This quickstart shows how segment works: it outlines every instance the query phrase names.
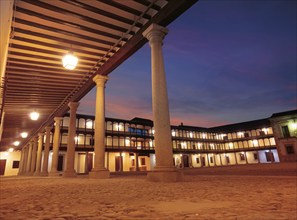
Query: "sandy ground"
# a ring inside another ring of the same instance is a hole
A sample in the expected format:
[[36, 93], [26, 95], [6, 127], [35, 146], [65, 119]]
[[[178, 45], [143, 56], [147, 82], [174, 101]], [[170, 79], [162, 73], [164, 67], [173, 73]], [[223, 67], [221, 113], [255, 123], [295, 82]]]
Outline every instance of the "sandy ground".
[[[258, 172], [238, 171], [238, 175], [229, 175], [227, 166], [224, 171], [228, 174], [220, 174], [213, 169], [209, 172], [198, 170], [187, 170], [185, 177], [185, 181], [177, 183], [155, 183], [146, 181], [146, 177], [142, 175], [113, 176], [109, 179], [100, 180], [89, 179], [85, 176], [80, 176], [72, 179], [59, 177], [54, 178], [46, 177], [0, 177], [0, 219], [63, 219], [67, 220], [76, 219], [166, 219], [170, 220], [179, 219], [224, 219], [249, 219], [253, 220], [264, 219], [270, 220], [277, 219], [297, 219], [296, 172], [283, 172], [279, 169], [273, 171], [274, 175], [262, 175]], [[241, 169], [232, 167], [228, 170], [236, 170]], [[293, 171], [295, 166], [290, 165]], [[256, 170], [254, 167], [248, 170]]]

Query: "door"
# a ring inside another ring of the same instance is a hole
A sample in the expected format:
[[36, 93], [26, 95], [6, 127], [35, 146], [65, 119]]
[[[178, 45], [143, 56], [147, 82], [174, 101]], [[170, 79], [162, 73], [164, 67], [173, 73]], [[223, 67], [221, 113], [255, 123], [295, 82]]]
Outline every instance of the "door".
[[183, 165], [183, 167], [189, 167], [189, 159], [188, 155], [182, 155]]
[[267, 162], [272, 162], [273, 163], [275, 161], [274, 156], [272, 152], [265, 152], [265, 154]]
[[115, 171], [117, 172], [122, 171], [122, 156], [116, 156], [115, 159]]
[[88, 171], [91, 171], [92, 170], [93, 160], [93, 154], [87, 154], [87, 165]]
[[206, 166], [206, 164], [205, 157], [202, 157], [202, 166]]
[[0, 175], [4, 175], [5, 171], [6, 163], [6, 159], [2, 159], [1, 161], [0, 159]]
[[63, 155], [59, 155], [58, 158], [58, 165], [57, 170], [59, 171], [63, 171], [63, 166], [64, 156]]

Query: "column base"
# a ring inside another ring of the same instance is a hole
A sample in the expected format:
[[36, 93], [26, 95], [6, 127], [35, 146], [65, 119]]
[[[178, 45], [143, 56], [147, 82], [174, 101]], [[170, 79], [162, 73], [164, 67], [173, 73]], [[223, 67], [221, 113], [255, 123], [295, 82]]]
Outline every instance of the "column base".
[[64, 171], [62, 175], [64, 177], [68, 178], [72, 178], [77, 177], [77, 175], [75, 171]]
[[49, 175], [48, 172], [42, 172], [41, 171], [40, 176], [48, 176]]
[[110, 178], [110, 171], [106, 169], [101, 169], [103, 170], [93, 170], [90, 172], [89, 173], [89, 178], [93, 178], [104, 179]]
[[34, 172], [33, 176], [40, 176], [40, 172]]
[[157, 182], [182, 182], [183, 180], [183, 172], [180, 171], [173, 167], [158, 167], [160, 168], [155, 168], [154, 170], [147, 173], [147, 179], [148, 181]]
[[55, 172], [51, 172], [47, 175], [50, 176], [60, 176], [60, 173], [57, 171], [53, 171]]

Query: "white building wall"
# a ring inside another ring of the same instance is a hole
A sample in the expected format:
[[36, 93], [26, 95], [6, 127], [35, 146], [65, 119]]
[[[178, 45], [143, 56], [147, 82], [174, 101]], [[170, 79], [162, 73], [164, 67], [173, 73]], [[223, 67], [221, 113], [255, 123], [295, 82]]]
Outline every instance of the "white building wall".
[[13, 168], [13, 161], [20, 161], [21, 153], [21, 151], [16, 151], [12, 152], [0, 152], [0, 159], [2, 160], [6, 160], [5, 170], [4, 172], [4, 176], [13, 176], [18, 174], [19, 168]]

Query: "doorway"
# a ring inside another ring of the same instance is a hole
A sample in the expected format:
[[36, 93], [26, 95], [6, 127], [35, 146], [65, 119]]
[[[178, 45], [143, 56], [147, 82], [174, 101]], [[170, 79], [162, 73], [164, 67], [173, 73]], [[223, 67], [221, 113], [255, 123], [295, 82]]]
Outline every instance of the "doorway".
[[116, 156], [115, 159], [115, 171], [118, 172], [122, 171], [122, 156]]
[[189, 156], [187, 155], [182, 155], [183, 165], [183, 167], [189, 167]]
[[64, 157], [63, 155], [59, 155], [58, 158], [58, 165], [57, 170], [59, 171], [63, 171], [63, 167]]
[[6, 163], [6, 159], [2, 159], [1, 161], [0, 159], [0, 175], [4, 175], [5, 171]]

